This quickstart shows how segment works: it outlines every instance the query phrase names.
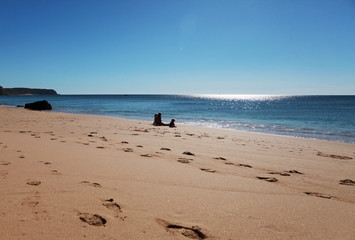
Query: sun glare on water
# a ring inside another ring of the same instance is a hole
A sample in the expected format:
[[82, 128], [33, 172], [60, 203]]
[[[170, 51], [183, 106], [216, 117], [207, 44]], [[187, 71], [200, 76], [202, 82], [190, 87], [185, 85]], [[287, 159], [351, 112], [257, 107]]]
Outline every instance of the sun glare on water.
[[289, 97], [290, 96], [274, 95], [242, 95], [224, 94], [199, 94], [195, 95], [191, 95], [194, 97], [199, 98], [211, 99], [222, 100], [232, 100], [251, 101], [261, 101], [272, 100], [276, 100]]

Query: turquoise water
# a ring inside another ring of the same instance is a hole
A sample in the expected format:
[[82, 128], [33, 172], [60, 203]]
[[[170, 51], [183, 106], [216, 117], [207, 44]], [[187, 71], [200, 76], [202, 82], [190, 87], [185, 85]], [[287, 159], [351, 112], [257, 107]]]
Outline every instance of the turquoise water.
[[45, 99], [51, 103], [54, 111], [73, 113], [108, 116], [122, 118], [153, 121], [155, 113], [162, 112], [163, 122], [169, 122], [172, 118], [176, 119], [176, 123], [218, 128], [224, 128], [259, 132], [336, 141], [355, 143], [355, 96], [273, 96], [243, 95], [69, 95], [47, 96], [0, 96], [0, 104], [14, 106]]

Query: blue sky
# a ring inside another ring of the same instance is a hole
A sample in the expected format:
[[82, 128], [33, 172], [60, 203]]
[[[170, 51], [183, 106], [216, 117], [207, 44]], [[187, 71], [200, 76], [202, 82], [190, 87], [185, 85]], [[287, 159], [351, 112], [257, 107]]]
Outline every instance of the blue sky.
[[275, 0], [234, 0], [230, 1], [220, 0], [141, 0], [117, 1], [112, 0], [30, 1], [0, 0], [0, 86], [10, 87], [52, 88], [63, 94], [110, 93], [223, 94], [355, 94], [355, 0], [299, 0], [295, 1]]

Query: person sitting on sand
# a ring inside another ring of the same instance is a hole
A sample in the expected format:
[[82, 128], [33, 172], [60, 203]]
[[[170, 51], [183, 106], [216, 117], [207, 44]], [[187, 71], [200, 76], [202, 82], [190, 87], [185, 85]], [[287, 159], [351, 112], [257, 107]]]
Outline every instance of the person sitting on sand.
[[157, 122], [157, 114], [154, 115], [154, 120], [153, 125], [156, 126]]
[[170, 128], [175, 128], [176, 127], [175, 124], [175, 119], [172, 119], [169, 125]]
[[155, 114], [154, 119], [153, 125], [156, 126], [168, 126], [174, 128], [172, 127], [176, 127], [175, 124], [175, 119], [172, 119], [170, 123], [168, 124], [164, 124], [161, 119], [161, 115], [163, 114], [159, 113], [157, 114]]
[[155, 114], [153, 125], [156, 126], [163, 126], [164, 124], [162, 122], [161, 117], [161, 113], [157, 113], [159, 114]]

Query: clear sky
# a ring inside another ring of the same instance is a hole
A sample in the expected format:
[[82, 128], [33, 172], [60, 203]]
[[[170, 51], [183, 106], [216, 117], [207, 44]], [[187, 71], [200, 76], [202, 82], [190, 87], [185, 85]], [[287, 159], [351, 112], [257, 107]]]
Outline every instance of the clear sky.
[[12, 87], [52, 88], [63, 94], [85, 93], [118, 94], [150, 93], [185, 94], [355, 94], [355, 0], [205, 0], [128, 0], [124, 1], [112, 0], [50, 0], [0, 0], [0, 86]]

